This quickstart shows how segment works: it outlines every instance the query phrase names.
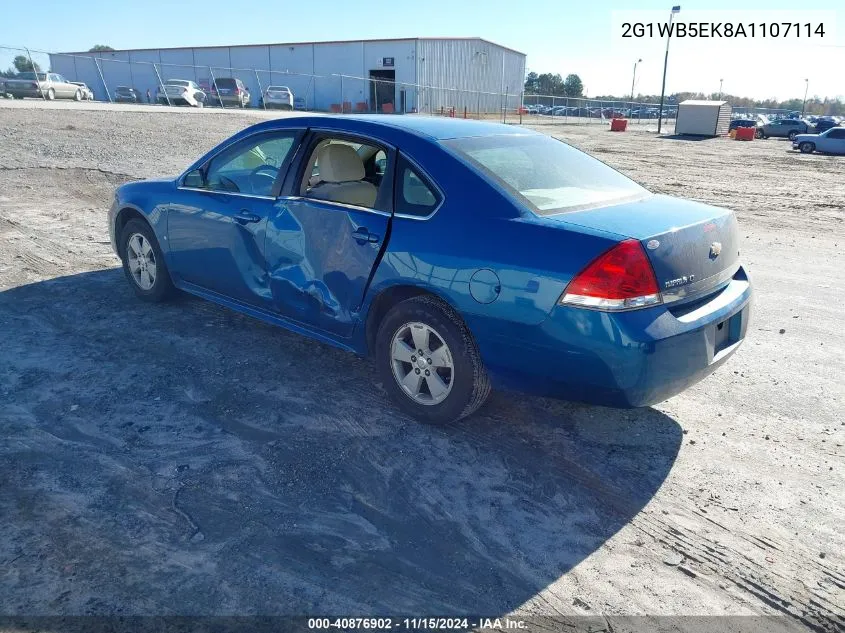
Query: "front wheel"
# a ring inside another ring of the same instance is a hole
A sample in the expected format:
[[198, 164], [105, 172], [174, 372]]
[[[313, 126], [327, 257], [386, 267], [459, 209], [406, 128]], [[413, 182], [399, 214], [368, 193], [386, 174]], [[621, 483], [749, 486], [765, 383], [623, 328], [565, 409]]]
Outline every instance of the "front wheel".
[[809, 154], [813, 152], [815, 148], [814, 143], [804, 141], [799, 145], [799, 149], [802, 153]]
[[433, 296], [425, 295], [405, 300], [392, 307], [380, 324], [376, 339], [376, 362], [382, 382], [393, 400], [402, 410], [420, 421], [436, 424], [446, 424], [454, 422], [473, 413], [486, 401], [492, 388], [474, 339], [461, 318], [448, 304]]
[[165, 260], [153, 231], [147, 223], [139, 219], [131, 219], [126, 225], [121, 234], [121, 254], [124, 272], [138, 297], [147, 301], [156, 302], [164, 301], [172, 294], [174, 289]]
[[80, 90], [77, 90], [74, 95], [74, 100], [78, 102], [82, 100], [82, 94]]
[[51, 101], [55, 100], [55, 92], [53, 88], [49, 88], [46, 95], [47, 99], [47, 100]]
[[758, 129], [757, 129], [755, 133], [755, 138], [760, 139], [764, 138], [763, 137], [763, 133], [762, 130]]

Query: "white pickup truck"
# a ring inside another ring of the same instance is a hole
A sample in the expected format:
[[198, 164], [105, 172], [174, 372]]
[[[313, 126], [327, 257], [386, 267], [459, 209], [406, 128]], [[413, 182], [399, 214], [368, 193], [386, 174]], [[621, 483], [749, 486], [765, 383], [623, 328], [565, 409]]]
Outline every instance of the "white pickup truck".
[[86, 96], [81, 87], [68, 81], [60, 74], [49, 72], [24, 72], [13, 78], [5, 80], [5, 91], [14, 98], [32, 97], [53, 100], [59, 98], [68, 98], [80, 101]]

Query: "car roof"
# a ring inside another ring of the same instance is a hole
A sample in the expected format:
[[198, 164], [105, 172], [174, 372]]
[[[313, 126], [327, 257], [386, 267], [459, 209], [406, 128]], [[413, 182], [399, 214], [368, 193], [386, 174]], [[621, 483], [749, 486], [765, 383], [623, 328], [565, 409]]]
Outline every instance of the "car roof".
[[363, 114], [350, 114], [346, 115], [332, 115], [287, 117], [258, 124], [249, 128], [253, 132], [266, 128], [271, 129], [282, 127], [330, 127], [339, 131], [359, 132], [364, 133], [373, 131], [373, 127], [382, 127], [436, 140], [496, 135], [535, 135], [539, 133], [520, 127], [498, 123], [468, 120], [456, 118], [421, 115]]

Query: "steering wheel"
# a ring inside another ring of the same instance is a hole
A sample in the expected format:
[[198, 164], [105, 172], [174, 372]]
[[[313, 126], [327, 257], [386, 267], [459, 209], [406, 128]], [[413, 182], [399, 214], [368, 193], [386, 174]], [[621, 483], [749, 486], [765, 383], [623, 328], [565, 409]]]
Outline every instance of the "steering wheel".
[[[280, 169], [271, 165], [263, 164], [255, 168], [250, 172], [249, 177], [251, 187], [254, 193], [269, 192], [272, 188]], [[269, 178], [269, 184], [267, 181]]]

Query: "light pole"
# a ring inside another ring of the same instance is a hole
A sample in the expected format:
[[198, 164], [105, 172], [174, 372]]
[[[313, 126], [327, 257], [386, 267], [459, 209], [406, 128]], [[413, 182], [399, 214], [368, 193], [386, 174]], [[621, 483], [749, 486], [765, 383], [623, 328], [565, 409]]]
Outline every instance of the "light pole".
[[631, 93], [631, 101], [633, 104], [634, 96], [635, 84], [637, 65], [642, 62], [641, 58], [634, 63], [633, 72], [632, 86]]
[[723, 79], [720, 79], [719, 99], [720, 101], [722, 98], [722, 93]]
[[805, 78], [805, 92], [804, 99], [802, 104], [802, 108], [801, 115], [803, 119], [806, 104], [808, 89], [808, 78]]
[[668, 63], [669, 45], [671, 37], [673, 18], [675, 14], [680, 12], [681, 8], [680, 5], [672, 7], [670, 15], [669, 29], [667, 37], [667, 42], [665, 54], [663, 76], [660, 102], [658, 126], [658, 134], [660, 134], [662, 125], [662, 120], [665, 90], [666, 75]]

